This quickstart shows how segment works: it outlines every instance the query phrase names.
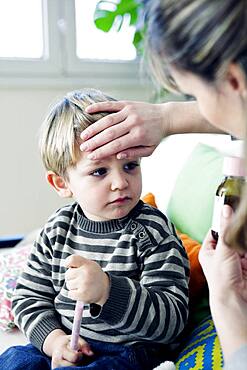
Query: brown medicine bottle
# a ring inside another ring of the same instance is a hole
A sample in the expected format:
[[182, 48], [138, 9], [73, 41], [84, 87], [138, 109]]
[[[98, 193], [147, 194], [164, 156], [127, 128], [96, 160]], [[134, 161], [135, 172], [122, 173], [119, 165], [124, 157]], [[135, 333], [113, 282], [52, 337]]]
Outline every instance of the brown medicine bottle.
[[244, 184], [246, 180], [245, 179], [246, 172], [245, 167], [245, 162], [243, 158], [237, 157], [228, 156], [224, 158], [223, 165], [223, 173], [224, 177], [217, 189], [216, 192], [214, 204], [214, 209], [213, 213], [212, 226], [211, 230], [213, 238], [217, 241], [218, 239], [218, 234], [220, 227], [220, 221], [222, 209], [223, 205], [226, 204], [230, 205], [234, 211], [236, 210], [240, 201], [241, 193]]

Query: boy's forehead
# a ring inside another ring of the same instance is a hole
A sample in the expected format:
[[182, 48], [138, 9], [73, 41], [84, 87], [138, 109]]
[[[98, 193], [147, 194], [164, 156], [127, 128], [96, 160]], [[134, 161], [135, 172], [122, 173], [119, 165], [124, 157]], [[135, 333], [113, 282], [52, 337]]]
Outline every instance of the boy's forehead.
[[[95, 160], [88, 158], [88, 153], [82, 151], [77, 162], [77, 166], [84, 166], [82, 167], [89, 166], [97, 166], [109, 163], [113, 161], [114, 156], [110, 156], [106, 158], [98, 160], [98, 159]], [[116, 161], [116, 158], [115, 159]]]
[[115, 155], [109, 156], [105, 158], [101, 159], [97, 159], [95, 160], [88, 158], [88, 153], [84, 153], [87, 155], [83, 156], [83, 162], [88, 165], [94, 165], [96, 166], [105, 164], [115, 162], [113, 161], [118, 161]]
[[115, 154], [102, 159], [97, 159], [95, 160], [88, 158], [88, 153], [84, 152], [82, 152], [79, 159], [77, 164], [80, 166], [80, 165], [84, 167], [87, 166], [87, 167], [92, 166], [101, 166], [114, 163], [122, 163], [128, 161], [136, 160], [139, 161], [140, 159], [139, 157], [135, 157], [127, 159], [118, 159]]

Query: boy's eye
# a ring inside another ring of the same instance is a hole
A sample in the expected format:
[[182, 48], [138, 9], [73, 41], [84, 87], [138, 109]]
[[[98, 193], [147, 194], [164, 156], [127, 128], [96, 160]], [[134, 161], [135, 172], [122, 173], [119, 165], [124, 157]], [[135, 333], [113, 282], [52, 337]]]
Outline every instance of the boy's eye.
[[101, 176], [105, 175], [107, 173], [107, 169], [102, 167], [102, 168], [97, 169], [92, 172], [91, 171], [91, 175], [100, 177]]
[[140, 165], [139, 164], [139, 163], [135, 161], [131, 162], [129, 162], [124, 165], [124, 169], [125, 171], [129, 171], [133, 170]]

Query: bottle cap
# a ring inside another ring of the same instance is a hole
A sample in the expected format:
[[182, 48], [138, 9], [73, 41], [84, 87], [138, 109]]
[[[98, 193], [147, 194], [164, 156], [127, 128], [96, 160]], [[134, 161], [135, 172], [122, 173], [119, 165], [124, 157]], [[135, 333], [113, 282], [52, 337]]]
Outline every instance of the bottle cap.
[[244, 177], [246, 176], [246, 169], [245, 162], [244, 158], [240, 157], [238, 157], [228, 156], [224, 158], [223, 165], [223, 174], [227, 176], [231, 176]]

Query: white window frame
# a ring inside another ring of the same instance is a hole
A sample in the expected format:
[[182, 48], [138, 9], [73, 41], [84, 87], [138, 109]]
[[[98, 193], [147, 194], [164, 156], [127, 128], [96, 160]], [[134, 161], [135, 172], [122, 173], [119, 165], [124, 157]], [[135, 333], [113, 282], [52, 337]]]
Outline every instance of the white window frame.
[[101, 76], [105, 78], [109, 76], [119, 78], [135, 78], [138, 71], [139, 62], [135, 61], [102, 61], [91, 59], [79, 59], [76, 54], [76, 41], [74, 36], [76, 31], [75, 28], [75, 4], [74, 0], [70, 2], [65, 0], [64, 7], [65, 5], [64, 17], [65, 23], [70, 26], [67, 27], [67, 31], [64, 35], [66, 39], [65, 44], [67, 47], [67, 67], [68, 73], [72, 75], [76, 75], [80, 74], [81, 76], [90, 77], [97, 77]]
[[[132, 61], [107, 61], [79, 59], [76, 54], [75, 17], [75, 0], [43, 0], [43, 5], [44, 37], [47, 49], [44, 58], [39, 60], [35, 59], [20, 58], [16, 59], [12, 58], [0, 58], [0, 85], [5, 78], [17, 80], [19, 77], [23, 82], [23, 79], [28, 78], [33, 80], [42, 78], [42, 83], [47, 83], [47, 79], [67, 79], [67, 81], [79, 80], [92, 85], [95, 81], [107, 83], [107, 79], [111, 79], [111, 84], [132, 85], [139, 81], [140, 68], [138, 60]], [[81, 0], [85, 2], [91, 0]]]
[[42, 0], [43, 13], [44, 41], [45, 47], [43, 59], [27, 58], [0, 58], [0, 76], [5, 77], [46, 76], [56, 76], [60, 75], [62, 71], [61, 54], [59, 46], [60, 42], [60, 37], [58, 25], [59, 15], [59, 0]]

